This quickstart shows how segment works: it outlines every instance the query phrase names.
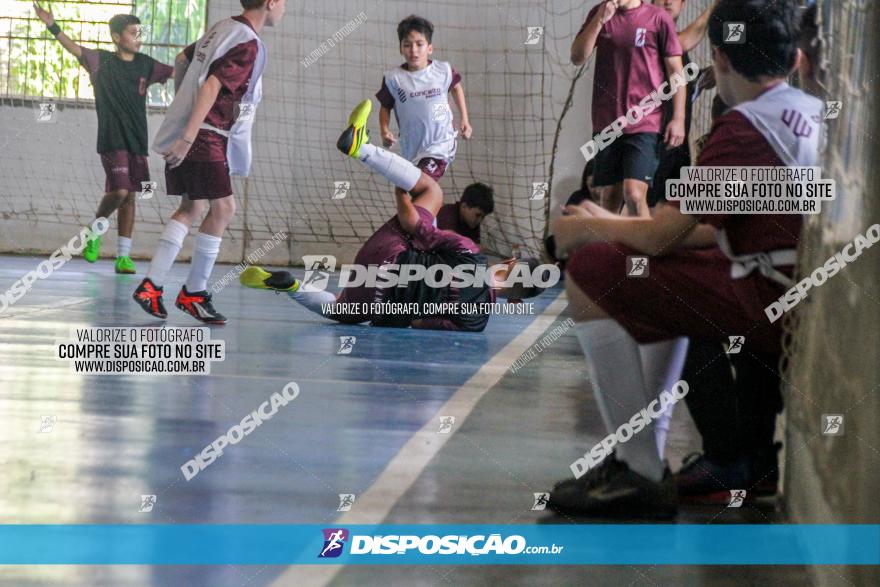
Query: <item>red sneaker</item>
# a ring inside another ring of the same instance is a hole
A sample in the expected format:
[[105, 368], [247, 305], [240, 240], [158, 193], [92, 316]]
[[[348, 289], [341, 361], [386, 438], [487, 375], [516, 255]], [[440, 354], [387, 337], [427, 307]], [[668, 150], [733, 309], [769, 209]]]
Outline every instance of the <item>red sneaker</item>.
[[149, 278], [144, 278], [133, 294], [133, 298], [138, 305], [146, 312], [155, 317], [163, 319], [167, 318], [167, 312], [162, 301], [163, 288], [154, 284]]
[[209, 324], [226, 324], [227, 318], [215, 310], [211, 302], [212, 296], [207, 291], [195, 292], [188, 292], [185, 285], [184, 285], [178, 295], [175, 304], [177, 308], [189, 314], [200, 321]]

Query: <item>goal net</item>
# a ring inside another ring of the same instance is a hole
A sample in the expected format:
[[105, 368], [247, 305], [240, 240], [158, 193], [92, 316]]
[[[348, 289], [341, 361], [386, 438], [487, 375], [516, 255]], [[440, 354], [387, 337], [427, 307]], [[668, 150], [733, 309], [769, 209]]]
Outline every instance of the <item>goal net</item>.
[[[474, 135], [471, 141], [460, 140], [456, 159], [440, 182], [447, 202], [456, 201], [469, 183], [480, 181], [495, 187], [496, 209], [483, 225], [484, 250], [505, 257], [517, 243], [529, 254], [538, 255], [550, 207], [566, 199], [552, 189], [562, 178], [570, 184], [579, 181], [584, 162], [577, 149], [589, 136], [589, 110], [582, 104], [566, 109], [578, 69], [569, 63], [569, 46], [592, 4], [567, 0], [510, 0], [500, 3], [453, 1], [441, 2], [330, 0], [320, 3], [290, 3], [282, 25], [263, 34], [269, 50], [269, 64], [264, 77], [264, 100], [257, 113], [254, 134], [254, 164], [250, 178], [235, 183], [239, 210], [224, 242], [220, 260], [238, 262], [282, 231], [289, 235], [286, 247], [276, 247], [262, 260], [280, 264], [297, 264], [303, 254], [334, 254], [342, 261], [351, 260], [359, 245], [394, 212], [391, 186], [336, 151], [335, 142], [354, 104], [377, 93], [385, 70], [401, 62], [395, 26], [403, 17], [416, 12], [435, 24], [434, 58], [451, 62], [462, 75]], [[97, 121], [89, 99], [60, 100], [54, 124], [35, 123], [35, 109], [53, 96], [54, 86], [46, 84], [43, 95], [16, 95], [13, 86], [0, 86], [0, 123], [3, 127], [0, 193], [0, 251], [49, 253], [92, 218], [103, 187], [103, 171], [94, 150]], [[161, 159], [151, 155], [151, 174], [160, 183], [155, 198], [139, 200], [134, 253], [147, 257], [177, 199], [165, 196]], [[241, 11], [238, 0], [207, 0], [207, 24]], [[154, 38], [143, 49], [169, 62], [176, 50], [167, 38]], [[6, 61], [25, 58], [32, 62], [28, 75], [34, 75], [45, 60], [35, 50], [26, 55], [8, 55]], [[563, 111], [569, 128], [580, 129], [578, 140], [557, 141]], [[150, 132], [155, 133], [163, 113], [158, 108], [149, 114]], [[85, 33], [110, 38], [96, 16], [97, 25]], [[42, 35], [42, 24], [33, 20], [28, 35]], [[118, 12], [127, 12], [134, 3], [111, 3]], [[378, 116], [370, 124], [374, 141], [378, 141]], [[569, 157], [553, 166], [554, 150]], [[9, 39], [6, 45], [14, 49], [18, 40]], [[110, 230], [107, 248], [115, 241]], [[39, 47], [53, 47], [51, 39]], [[77, 68], [68, 60], [63, 67]], [[67, 29], [73, 38], [80, 32]]]

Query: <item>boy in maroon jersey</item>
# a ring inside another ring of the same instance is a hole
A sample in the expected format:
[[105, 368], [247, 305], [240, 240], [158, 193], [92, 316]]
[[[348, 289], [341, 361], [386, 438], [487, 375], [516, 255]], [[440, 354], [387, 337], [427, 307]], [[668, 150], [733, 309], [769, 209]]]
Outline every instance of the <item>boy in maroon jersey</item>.
[[[89, 73], [95, 92], [95, 103], [98, 120], [98, 134], [97, 147], [106, 174], [105, 193], [96, 212], [96, 218], [109, 217], [118, 209], [118, 236], [115, 272], [134, 274], [136, 270], [130, 256], [135, 215], [135, 193], [144, 190], [143, 182], [150, 182], [147, 158], [147, 137], [146, 100], [147, 88], [154, 83], [164, 84], [172, 75], [174, 69], [139, 52], [141, 47], [140, 20], [134, 15], [123, 14], [115, 15], [109, 22], [111, 37], [116, 48], [115, 52], [85, 48], [72, 41], [58, 26], [51, 11], [42, 8], [34, 1], [35, 13], [66, 50], [76, 56]], [[100, 236], [87, 241], [82, 256], [92, 264], [98, 259], [101, 241]]]
[[164, 319], [167, 315], [162, 298], [164, 278], [175, 260], [191, 225], [200, 218], [208, 202], [208, 212], [200, 225], [188, 276], [176, 299], [176, 307], [205, 323], [222, 325], [227, 319], [213, 307], [207, 283], [220, 249], [221, 238], [236, 209], [230, 175], [248, 176], [251, 163], [251, 131], [255, 110], [262, 97], [262, 75], [266, 61], [266, 50], [259, 36], [263, 28], [277, 25], [284, 13], [287, 0], [241, 0], [243, 14], [215, 23], [202, 38], [178, 56], [175, 72], [177, 94], [153, 143], [153, 150], [162, 154], [166, 161], [166, 190], [168, 194], [182, 196], [181, 204], [169, 220], [160, 238], [147, 275], [133, 295], [136, 302], [149, 314]]
[[[349, 324], [368, 322], [374, 326], [404, 327], [475, 332], [484, 330], [490, 318], [488, 304], [496, 300], [496, 292], [505, 297], [525, 298], [540, 294], [540, 288], [517, 285], [502, 290], [494, 284], [506, 279], [509, 271], [499, 271], [493, 283], [429, 285], [427, 279], [411, 280], [407, 285], [383, 288], [370, 285], [346, 286], [338, 296], [323, 290], [307, 291], [311, 278], [301, 283], [286, 271], [268, 272], [252, 265], [239, 276], [243, 285], [259, 289], [287, 292], [290, 297], [311, 311], [330, 319]], [[478, 245], [468, 238], [449, 230], [441, 230], [434, 226], [434, 220], [442, 205], [443, 193], [436, 181], [414, 164], [400, 156], [370, 144], [366, 130], [372, 103], [366, 99], [354, 109], [348, 126], [336, 145], [342, 152], [362, 162], [365, 166], [384, 177], [395, 186], [396, 214], [370, 237], [356, 255], [355, 265], [362, 267], [395, 265], [430, 268], [439, 265], [451, 267], [466, 265], [476, 268], [487, 265]], [[473, 304], [476, 311], [425, 314], [420, 311], [400, 314], [385, 312], [381, 309], [391, 304], [430, 308], [452, 303]], [[337, 303], [366, 311], [360, 312], [340, 311]], [[317, 271], [321, 267], [306, 267]]]
[[[801, 225], [800, 214], [742, 214], [684, 215], [673, 201], [650, 218], [618, 217], [592, 204], [579, 215], [560, 218], [553, 227], [561, 255], [569, 254], [566, 284], [577, 336], [583, 350], [607, 431], [611, 435], [657, 397], [644, 383], [653, 376], [642, 369], [639, 346], [680, 336], [726, 342], [731, 335], [745, 335], [743, 352], [755, 351], [778, 355], [781, 348], [781, 324], [769, 322], [763, 310], [788, 288]], [[709, 31], [718, 92], [731, 109], [716, 120], [698, 166], [813, 166], [818, 161], [823, 103], [784, 83], [797, 61], [799, 34], [797, 10], [794, 0], [721, 0], [711, 16]], [[608, 516], [672, 517], [677, 509], [675, 484], [658, 455], [650, 423], [589, 472], [578, 461], [571, 466], [582, 475], [558, 484], [551, 494], [550, 507], [559, 512]], [[675, 249], [701, 220], [716, 227], [719, 247], [700, 250]], [[627, 256], [649, 255], [649, 278], [629, 279], [626, 272]], [[745, 23], [749, 43], [725, 43], [725, 23]], [[789, 124], [796, 113], [798, 125]]]
[[481, 235], [480, 227], [484, 219], [494, 211], [494, 190], [488, 185], [479, 182], [468, 185], [465, 189], [459, 202], [446, 204], [441, 207], [436, 217], [437, 227], [442, 230], [451, 230], [474, 241], [476, 244], [480, 244]]
[[[607, 0], [592, 9], [572, 45], [571, 60], [576, 65], [583, 65], [596, 50], [592, 106], [592, 131], [595, 136], [636, 106], [674, 74], [683, 75], [682, 51], [672, 18], [662, 9], [641, 0]], [[627, 124], [622, 130], [623, 134], [597, 153], [594, 181], [596, 187], [614, 186], [603, 191], [605, 207], [616, 212], [624, 200], [628, 215], [648, 216], [647, 193], [658, 164], [657, 151], [661, 138], [669, 148], [679, 147], [685, 140], [685, 87], [679, 87], [673, 98], [673, 115], [664, 128], [663, 108], [656, 108], [635, 123]]]

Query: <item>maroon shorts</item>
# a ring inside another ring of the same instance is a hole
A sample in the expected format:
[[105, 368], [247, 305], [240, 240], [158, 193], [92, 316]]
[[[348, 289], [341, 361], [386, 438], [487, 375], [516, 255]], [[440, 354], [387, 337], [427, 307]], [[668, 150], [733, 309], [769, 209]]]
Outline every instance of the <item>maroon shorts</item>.
[[105, 187], [105, 193], [121, 190], [126, 190], [132, 192], [139, 192], [143, 190], [142, 182], [150, 182], [150, 177], [147, 156], [130, 153], [126, 151], [113, 151], [100, 154], [102, 164], [106, 174]]
[[165, 171], [166, 185], [166, 192], [170, 195], [186, 196], [192, 200], [206, 199], [210, 200], [222, 198], [233, 194], [227, 161], [193, 161], [186, 158], [181, 165], [172, 169], [167, 166]]
[[444, 174], [448, 165], [447, 161], [430, 157], [420, 159], [417, 165], [417, 167], [437, 182], [438, 182]]
[[677, 250], [664, 257], [649, 257], [646, 277], [627, 277], [627, 257], [642, 254], [619, 243], [594, 243], [577, 250], [566, 265], [567, 275], [584, 293], [630, 333], [640, 343], [654, 342], [684, 335], [699, 340], [717, 340], [727, 342], [732, 334], [745, 336], [744, 348], [779, 354], [782, 334], [781, 319], [771, 324], [763, 309], [777, 299], [785, 288], [766, 279], [756, 271], [744, 278], [733, 280], [730, 275], [730, 262], [718, 248], [699, 250]]
[[170, 195], [185, 195], [192, 200], [206, 199], [210, 200], [222, 198], [233, 194], [226, 154], [227, 138], [202, 128], [198, 133], [193, 145], [181, 165], [173, 169], [166, 168], [166, 193]]

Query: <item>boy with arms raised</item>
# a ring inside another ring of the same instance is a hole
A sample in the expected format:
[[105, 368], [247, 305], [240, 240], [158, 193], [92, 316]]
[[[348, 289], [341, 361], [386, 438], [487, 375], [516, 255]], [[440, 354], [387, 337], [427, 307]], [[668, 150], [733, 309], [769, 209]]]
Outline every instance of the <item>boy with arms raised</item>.
[[223, 324], [228, 320], [214, 308], [206, 286], [220, 248], [221, 238], [235, 211], [230, 175], [247, 176], [251, 165], [251, 132], [255, 110], [262, 97], [262, 75], [266, 62], [266, 48], [258, 35], [264, 27], [272, 27], [280, 21], [285, 11], [286, 0], [240, 0], [244, 10], [241, 15], [220, 21], [211, 27], [202, 38], [178, 56], [174, 80], [179, 83], [177, 93], [153, 144], [153, 150], [162, 154], [166, 162], [166, 191], [183, 199], [169, 220], [160, 238], [147, 275], [133, 295], [136, 302], [149, 314], [164, 320], [167, 316], [162, 297], [165, 278], [181, 248], [190, 226], [201, 217], [207, 200], [209, 210], [199, 228], [188, 276], [176, 299], [176, 306], [200, 321], [211, 324]]
[[[106, 174], [105, 193], [96, 212], [96, 218], [108, 218], [118, 209], [118, 235], [115, 273], [134, 274], [136, 270], [130, 256], [135, 215], [135, 194], [143, 189], [142, 183], [150, 181], [147, 153], [148, 133], [146, 113], [147, 88], [154, 83], [164, 84], [172, 75], [174, 69], [139, 52], [142, 45], [139, 19], [135, 15], [123, 14], [116, 15], [109, 20], [111, 37], [116, 48], [114, 52], [83, 47], [71, 40], [58, 26], [51, 11], [42, 8], [34, 1], [35, 13], [66, 50], [75, 56], [88, 72], [95, 91], [95, 104], [98, 121], [97, 149]], [[82, 255], [90, 264], [98, 260], [101, 242], [100, 235], [88, 240]]]

